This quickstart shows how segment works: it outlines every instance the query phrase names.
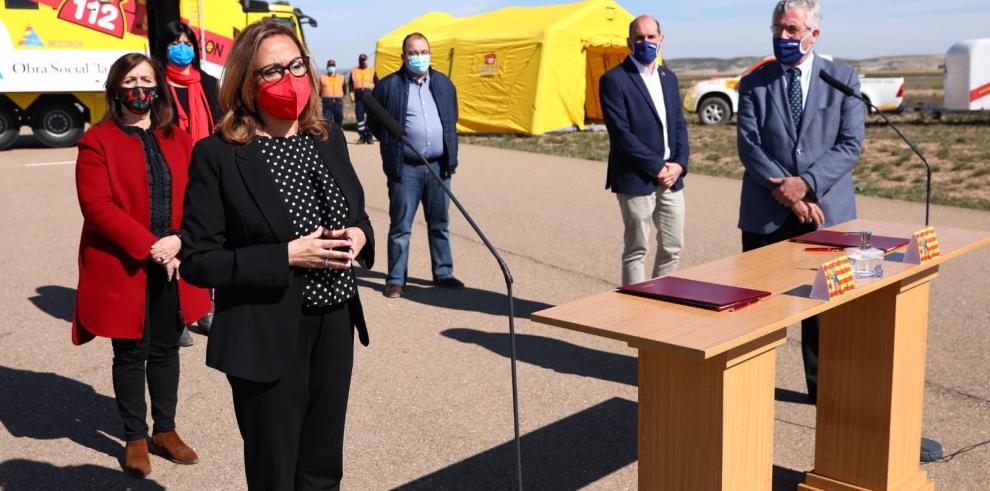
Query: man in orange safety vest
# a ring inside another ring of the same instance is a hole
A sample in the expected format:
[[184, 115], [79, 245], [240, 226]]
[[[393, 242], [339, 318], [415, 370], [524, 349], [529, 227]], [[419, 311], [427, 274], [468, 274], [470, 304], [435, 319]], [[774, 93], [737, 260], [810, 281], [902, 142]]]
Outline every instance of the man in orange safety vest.
[[362, 99], [365, 93], [370, 93], [378, 81], [378, 79], [373, 68], [368, 63], [368, 59], [367, 55], [362, 53], [359, 57], [359, 62], [358, 66], [352, 69], [349, 76], [351, 89], [350, 97], [355, 104], [355, 113], [359, 137], [358, 144], [365, 143], [369, 144], [373, 143], [371, 132], [367, 130], [365, 109]]
[[320, 77], [321, 89], [321, 95], [324, 119], [331, 120], [338, 125], [342, 124], [343, 120], [343, 95], [347, 92], [347, 87], [345, 81], [345, 77], [336, 72], [336, 64], [335, 60], [331, 59], [327, 61], [327, 69], [326, 74]]

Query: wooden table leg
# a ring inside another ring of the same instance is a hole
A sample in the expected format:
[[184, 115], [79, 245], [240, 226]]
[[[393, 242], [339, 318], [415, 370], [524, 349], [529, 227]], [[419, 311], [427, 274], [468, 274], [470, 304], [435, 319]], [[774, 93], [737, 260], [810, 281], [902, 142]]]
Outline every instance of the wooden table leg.
[[937, 276], [937, 268], [933, 268], [821, 314], [819, 389], [817, 415], [815, 469], [806, 475], [806, 482], [798, 487], [806, 491], [873, 490], [932, 490], [934, 486], [920, 466], [920, 450], [924, 388], [926, 342], [930, 281]]
[[639, 395], [638, 412], [639, 490], [771, 490], [773, 459], [773, 426], [775, 371], [775, 348], [786, 341], [784, 329], [712, 358], [705, 360], [639, 349]]

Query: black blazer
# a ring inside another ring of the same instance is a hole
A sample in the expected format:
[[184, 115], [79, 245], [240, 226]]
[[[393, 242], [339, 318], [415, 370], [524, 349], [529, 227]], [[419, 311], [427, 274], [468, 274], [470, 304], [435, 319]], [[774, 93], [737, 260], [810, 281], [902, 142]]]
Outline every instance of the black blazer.
[[683, 188], [683, 179], [688, 173], [689, 150], [687, 124], [683, 116], [677, 76], [665, 66], [657, 66], [655, 72], [661, 83], [666, 114], [667, 128], [662, 127], [660, 117], [644, 82], [634, 62], [628, 56], [622, 63], [611, 69], [600, 78], [600, 100], [610, 140], [606, 187], [616, 193], [636, 195], [647, 195], [656, 192], [656, 177], [664, 165], [663, 150], [665, 140], [671, 152], [668, 161], [680, 164], [684, 171], [671, 188], [675, 192]]
[[[290, 216], [256, 141], [243, 145], [225, 143], [217, 134], [197, 142], [194, 148], [184, 203], [184, 214], [180, 233], [183, 243], [180, 275], [190, 284], [215, 289], [215, 313], [207, 348], [207, 365], [232, 376], [261, 382], [277, 380], [287, 367], [294, 351], [302, 306], [302, 290], [305, 284], [304, 269], [288, 267], [288, 242], [294, 238]], [[322, 159], [341, 190], [349, 206], [347, 225], [360, 228], [368, 239], [357, 260], [367, 269], [373, 266], [375, 245], [372, 227], [365, 209], [363, 189], [350, 161], [343, 133], [339, 126], [333, 125], [329, 140], [316, 144]], [[362, 344], [369, 344], [360, 298], [356, 295], [349, 303], [351, 317]]]

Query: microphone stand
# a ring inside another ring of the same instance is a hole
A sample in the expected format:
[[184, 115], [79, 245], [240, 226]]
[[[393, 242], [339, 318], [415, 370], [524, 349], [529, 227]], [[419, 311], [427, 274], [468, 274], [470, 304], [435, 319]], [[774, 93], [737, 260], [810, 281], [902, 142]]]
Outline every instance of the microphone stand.
[[[820, 78], [833, 88], [864, 103], [868, 107], [873, 109], [881, 117], [924, 163], [927, 172], [925, 212], [925, 225], [929, 227], [929, 217], [931, 190], [932, 169], [929, 163], [920, 151], [880, 109], [871, 103], [868, 99], [857, 93], [849, 86], [839, 81], [825, 71], [820, 71]], [[922, 437], [921, 444], [920, 461], [925, 462], [934, 462], [943, 459], [943, 446], [936, 440]]]
[[[429, 165], [429, 161], [409, 140], [397, 123], [388, 114], [371, 93], [367, 93], [362, 99], [373, 114], [385, 123], [385, 129], [391, 133], [416, 155], [438, 182], [446, 194], [495, 258], [503, 275], [507, 290], [510, 342], [511, 379], [512, 391], [514, 426], [514, 441], [516, 460], [517, 482], [517, 489], [522, 490], [522, 472], [520, 426], [517, 380], [517, 362], [514, 317], [513, 279], [509, 268], [496, 249], [449, 188], [438, 173]], [[384, 118], [389, 116], [390, 122]]]
[[820, 71], [820, 76], [825, 82], [846, 95], [853, 97], [865, 104], [868, 108], [872, 108], [895, 132], [910, 148], [921, 160], [926, 168], [926, 189], [925, 212], [925, 225], [929, 227], [932, 174], [932, 169], [928, 161], [921, 152], [901, 131], [887, 116], [887, 115], [866, 98], [856, 92], [824, 71]]

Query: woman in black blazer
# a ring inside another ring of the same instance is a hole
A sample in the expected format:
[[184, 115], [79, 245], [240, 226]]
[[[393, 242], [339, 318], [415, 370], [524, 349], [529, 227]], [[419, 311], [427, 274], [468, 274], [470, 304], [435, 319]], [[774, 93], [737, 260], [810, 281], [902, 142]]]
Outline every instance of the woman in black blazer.
[[352, 267], [355, 260], [370, 269], [374, 258], [373, 232], [364, 207], [363, 189], [352, 166], [341, 129], [323, 120], [316, 73], [293, 31], [268, 18], [249, 26], [236, 40], [225, 69], [220, 98], [225, 115], [217, 133], [197, 143], [193, 153], [182, 228], [183, 250], [182, 277], [194, 285], [214, 288], [216, 312], [208, 343], [206, 364], [227, 374], [232, 389], [236, 418], [243, 439], [247, 482], [250, 489], [336, 489], [342, 477], [343, 434], [353, 355], [353, 334], [356, 329], [363, 345], [369, 343]]

